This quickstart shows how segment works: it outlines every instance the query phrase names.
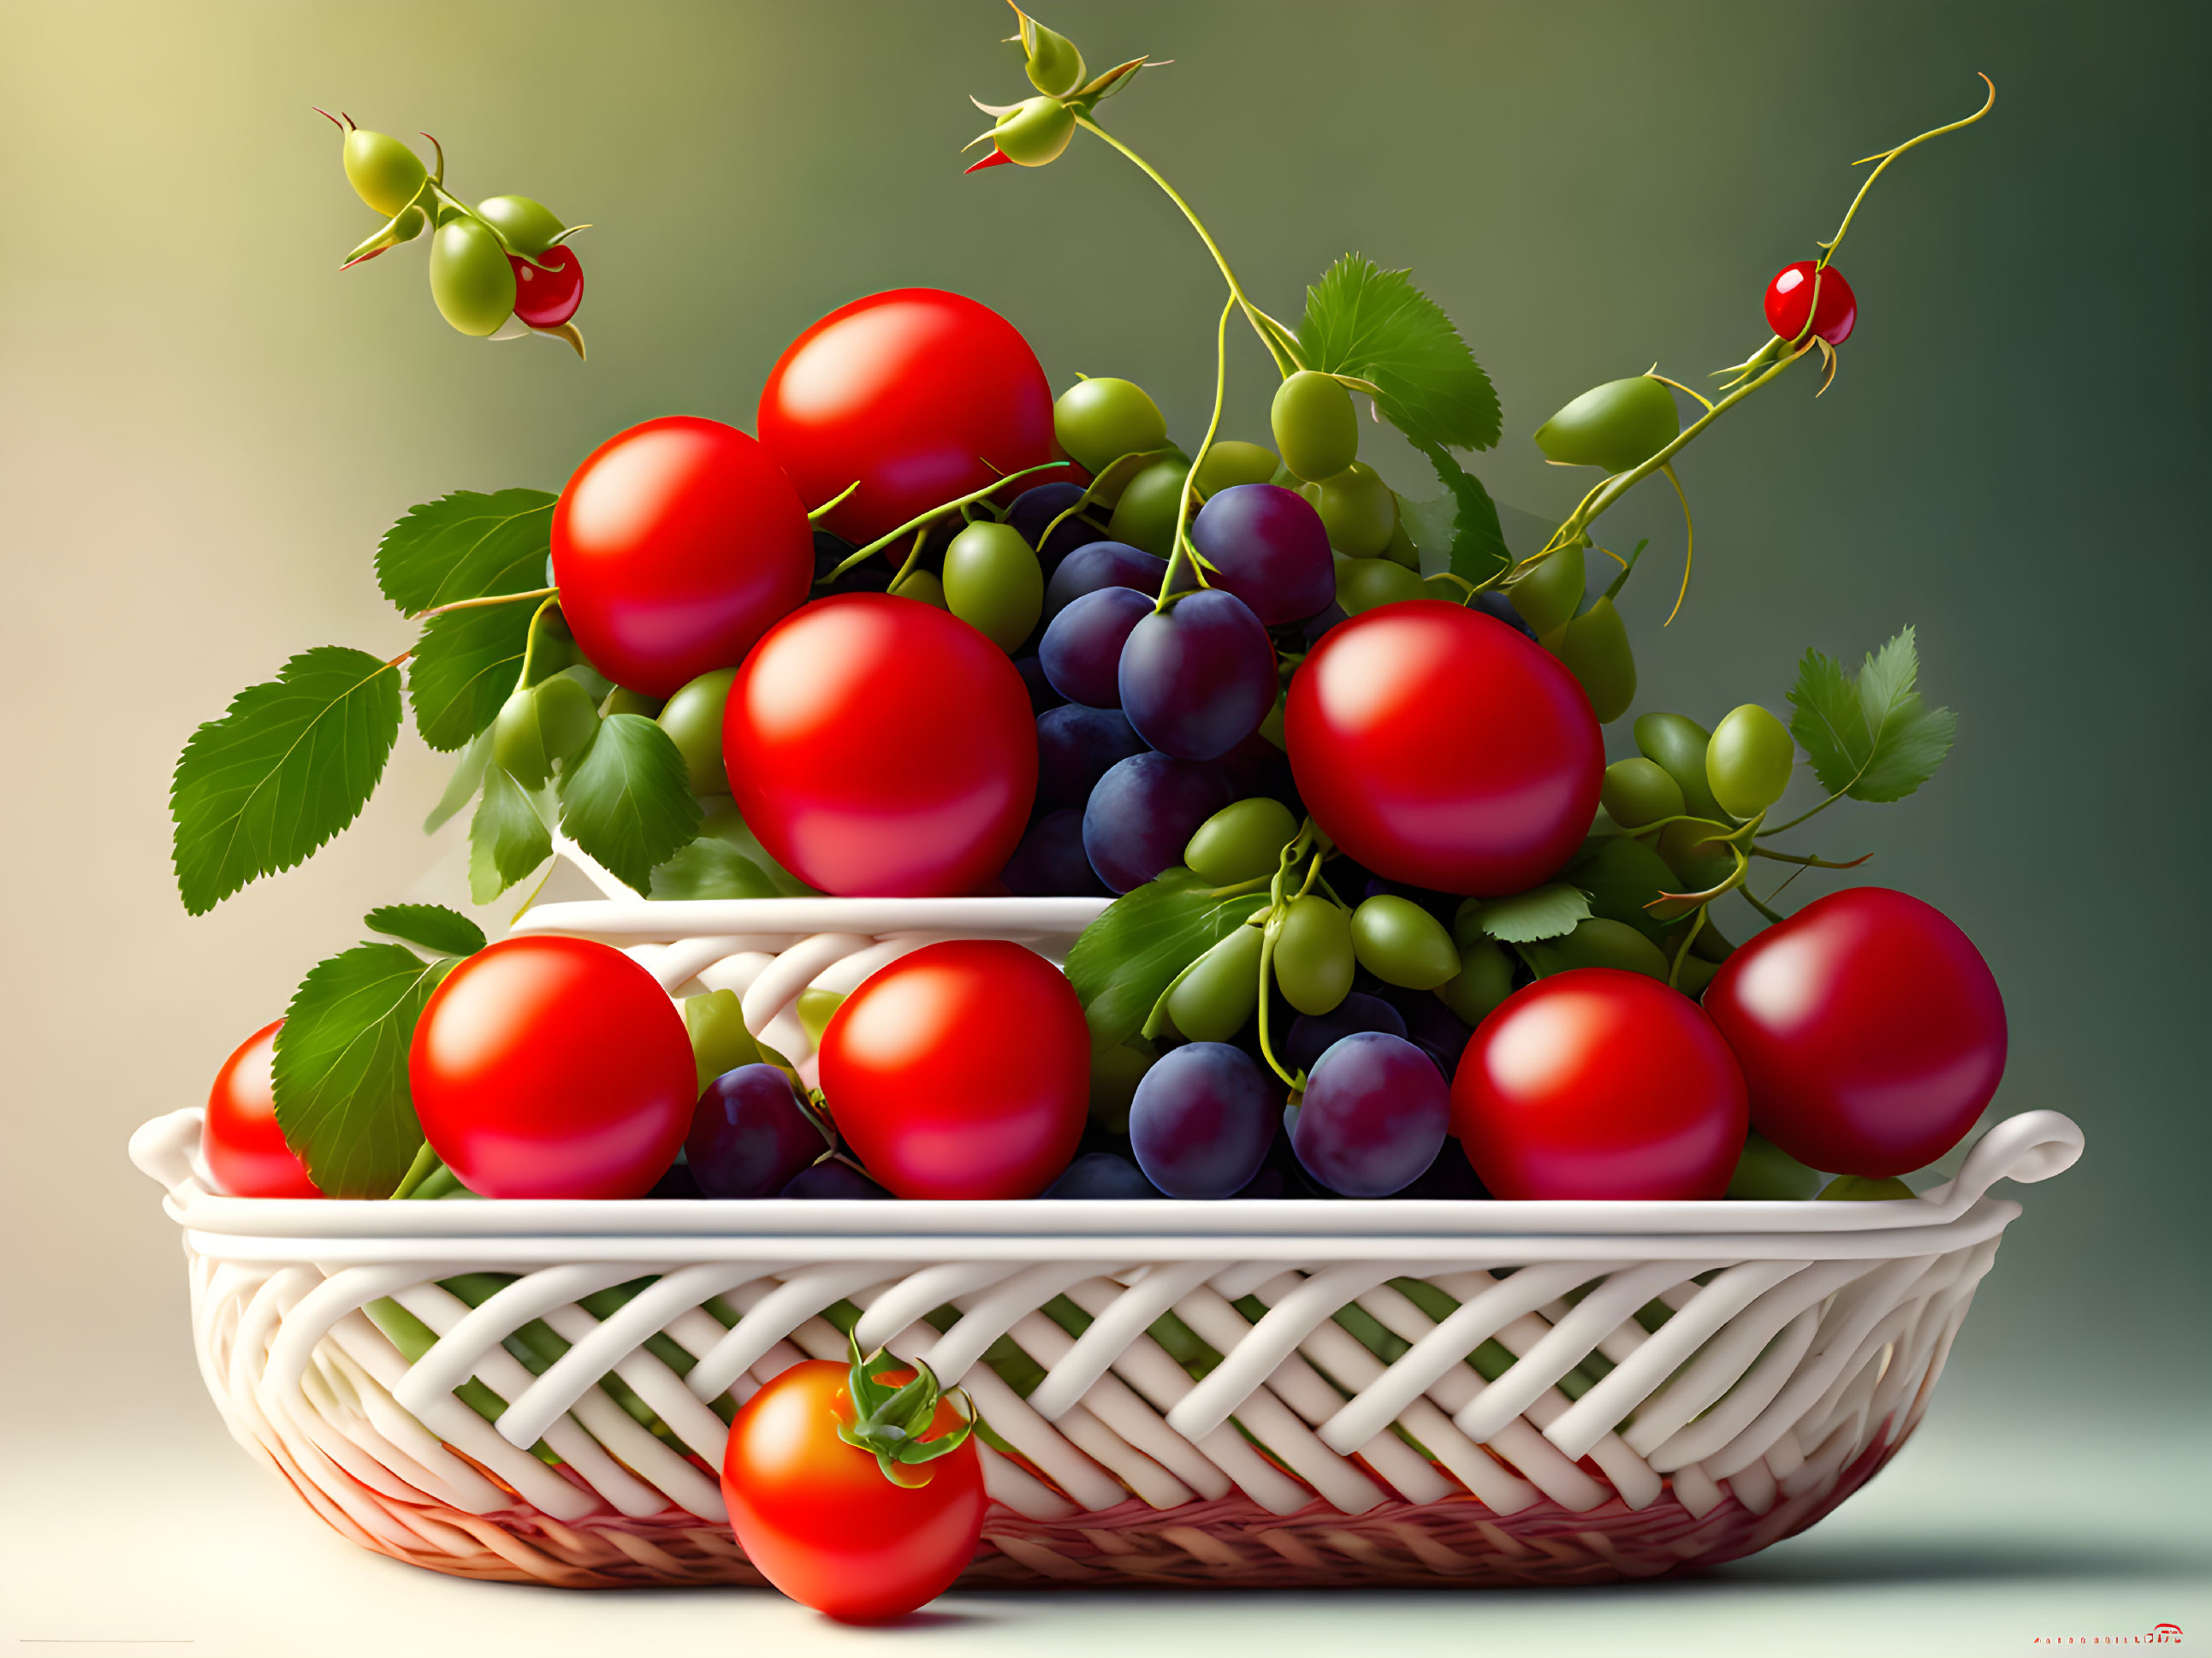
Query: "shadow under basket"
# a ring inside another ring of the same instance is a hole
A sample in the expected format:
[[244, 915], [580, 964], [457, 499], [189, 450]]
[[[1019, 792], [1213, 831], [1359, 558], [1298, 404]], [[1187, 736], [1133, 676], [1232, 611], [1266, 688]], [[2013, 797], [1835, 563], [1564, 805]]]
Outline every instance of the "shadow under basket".
[[[1358, 1200], [380, 1202], [234, 1199], [213, 1193], [198, 1160], [201, 1113], [185, 1109], [146, 1123], [131, 1145], [184, 1232], [198, 1363], [231, 1431], [338, 1532], [362, 1547], [453, 1576], [586, 1588], [761, 1582], [733, 1540], [716, 1477], [730, 1416], [769, 1377], [805, 1357], [844, 1358], [849, 1330], [967, 1388], [1006, 1451], [981, 1448], [991, 1506], [965, 1584], [1293, 1587], [1595, 1582], [1681, 1574], [1750, 1554], [1811, 1525], [1869, 1478], [1914, 1430], [2015, 1203], [1987, 1195], [1996, 1181], [2046, 1179], [2079, 1157], [2081, 1133], [2063, 1114], [2031, 1111], [1989, 1129], [1952, 1181], [1911, 1200], [1864, 1203]], [[941, 917], [870, 900], [549, 906], [531, 925], [624, 944], [676, 994], [736, 988], [751, 1029], [792, 1042], [795, 1001], [939, 936], [1012, 937], [1060, 955], [1085, 901], [959, 901]]]

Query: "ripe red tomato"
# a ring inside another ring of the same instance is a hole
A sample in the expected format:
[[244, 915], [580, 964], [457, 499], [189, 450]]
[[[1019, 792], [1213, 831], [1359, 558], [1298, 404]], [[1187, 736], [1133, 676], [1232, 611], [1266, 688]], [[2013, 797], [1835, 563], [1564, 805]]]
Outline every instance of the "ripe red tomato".
[[822, 1036], [818, 1075], [833, 1121], [871, 1175], [901, 1199], [1033, 1198], [1065, 1169], [1073, 1155], [1087, 1116], [1091, 1042], [1080, 1002], [1062, 974], [1045, 959], [1012, 942], [961, 940], [929, 944], [894, 962], [867, 979], [833, 1012]]
[[891, 595], [864, 592], [837, 595], [809, 604], [773, 628], [740, 665], [726, 704], [723, 733], [726, 767], [738, 811], [773, 857], [809, 884], [839, 896], [946, 896], [975, 892], [999, 874], [1019, 841], [1035, 795], [1038, 762], [1035, 726], [1024, 681], [1006, 656], [972, 627], [930, 605]]
[[825, 526], [859, 544], [875, 540], [932, 507], [986, 486], [994, 477], [1040, 465], [1053, 458], [1053, 398], [1042, 367], [1026, 341], [1003, 317], [965, 296], [928, 288], [906, 288], [873, 295], [843, 307], [813, 324], [787, 349], [767, 379], [757, 409], [759, 435], [809, 503], [819, 507], [857, 481], [860, 489], [824, 520]]
[[689, 1129], [697, 1092], [694, 1056], [682, 1017], [649, 973], [611, 946], [571, 938], [524, 936], [492, 944], [454, 967], [426, 1004], [413, 1035], [408, 1071], [414, 1103], [428, 1141], [468, 1189], [488, 1198], [618, 1199], [642, 1196], [672, 1163]]
[[[975, 1553], [987, 1507], [979, 1452], [972, 1437], [955, 1450], [920, 1466], [928, 1482], [917, 1487], [896, 1485], [883, 1473], [874, 1455], [840, 1440], [836, 1427], [852, 1415], [846, 1364], [817, 1359], [795, 1364], [775, 1376], [740, 1408], [732, 1424], [720, 1479], [736, 1538], [749, 1560], [782, 1593], [832, 1617], [853, 1623], [879, 1622], [912, 1612], [948, 1588]], [[940, 1400], [927, 1440], [956, 1430], [962, 1418], [950, 1401]], [[911, 1373], [888, 1372], [882, 1380], [902, 1382]]]
[[1842, 890], [1818, 899], [1735, 950], [1706, 991], [1703, 1004], [1743, 1066], [1755, 1127], [1792, 1157], [1820, 1170], [1869, 1176], [1896, 1175], [1923, 1166], [1952, 1148], [1974, 1124], [1995, 1092], [2004, 1068], [2008, 1032], [2002, 998], [1985, 962], [1961, 931], [1938, 910], [1901, 892], [1873, 887]]
[[507, 255], [516, 282], [515, 316], [532, 328], [551, 329], [568, 321], [580, 307], [584, 282], [580, 259], [572, 247], [563, 245], [550, 248], [532, 258]]
[[1479, 611], [1439, 601], [1413, 600], [1382, 605], [1331, 629], [1291, 679], [1285, 715], [1288, 755], [1298, 790], [1316, 823], [1354, 860], [1382, 878], [1462, 895], [1498, 896], [1532, 888], [1558, 870], [1579, 847], [1593, 820], [1604, 768], [1603, 740], [1588, 695], [1560, 662], [1515, 629]]
[[[1764, 299], [1765, 315], [1774, 334], [1785, 342], [1803, 343], [1808, 312], [1814, 312], [1815, 262], [1808, 260], [1786, 266], [1771, 279]], [[1856, 322], [1856, 300], [1851, 287], [1832, 266], [1818, 272], [1818, 298], [1812, 333], [1834, 345], [1842, 343], [1851, 332]]]
[[1504, 1199], [1666, 1199], [1721, 1198], [1743, 1147], [1748, 1127], [1744, 1078], [1732, 1054], [1696, 1004], [1662, 982], [1638, 973], [1592, 967], [1559, 973], [1516, 992], [1483, 1021], [1468, 1042], [1452, 1084], [1452, 1127], [1487, 1189]]
[[591, 664], [623, 686], [664, 698], [700, 674], [736, 665], [770, 623], [805, 602], [813, 574], [811, 525], [791, 483], [753, 438], [715, 421], [671, 416], [632, 427], [600, 446], [574, 473], [554, 512], [550, 553], [563, 616]]
[[323, 1196], [284, 1139], [275, 1116], [271, 1084], [274, 1040], [283, 1022], [282, 1018], [251, 1035], [223, 1063], [211, 1089], [203, 1125], [202, 1155], [219, 1191], [233, 1197], [313, 1198]]

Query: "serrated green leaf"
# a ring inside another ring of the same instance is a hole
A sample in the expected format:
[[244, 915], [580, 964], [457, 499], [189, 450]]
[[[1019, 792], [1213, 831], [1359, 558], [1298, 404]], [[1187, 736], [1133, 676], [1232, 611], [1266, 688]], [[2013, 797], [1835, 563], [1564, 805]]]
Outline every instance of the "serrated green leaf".
[[325, 961], [310, 971], [293, 997], [274, 1043], [273, 1094], [276, 1118], [286, 1140], [318, 1187], [332, 1198], [383, 1198], [403, 1179], [422, 1139], [409, 1089], [408, 1057], [415, 1024], [431, 993], [454, 963], [448, 958], [428, 963], [401, 944], [367, 942]]
[[653, 870], [695, 837], [702, 817], [702, 807], [689, 790], [687, 765], [672, 738], [653, 721], [633, 714], [605, 717], [591, 744], [562, 775], [559, 786], [561, 829], [587, 854], [640, 894], [648, 890]]
[[1444, 312], [1412, 283], [1406, 270], [1385, 271], [1358, 255], [1346, 255], [1309, 292], [1297, 341], [1308, 367], [1327, 373], [1347, 374], [1371, 381], [1380, 389], [1376, 402], [1382, 414], [1419, 446], [1489, 448], [1500, 434], [1500, 410], [1492, 385]]
[[520, 599], [513, 603], [447, 612], [428, 622], [410, 658], [407, 689], [418, 732], [428, 747], [440, 751], [457, 751], [489, 727], [519, 682], [535, 604]]
[[1079, 937], [1066, 960], [1066, 975], [1085, 1008], [1095, 1052], [1111, 1048], [1137, 1032], [1175, 976], [1255, 912], [1267, 908], [1266, 896], [1251, 892], [1225, 896], [1186, 868], [1179, 866], [1115, 899]]
[[363, 918], [368, 930], [445, 955], [465, 957], [486, 948], [487, 938], [477, 923], [444, 906], [430, 904], [405, 904], [378, 907]]
[[491, 732], [489, 728], [480, 732], [461, 755], [438, 802], [425, 820], [422, 832], [432, 835], [461, 810], [474, 797], [481, 784], [490, 756]]
[[552, 855], [551, 836], [542, 817], [522, 786], [504, 769], [491, 767], [485, 772], [483, 798], [471, 824], [469, 872], [472, 900], [479, 904], [488, 903], [536, 869]]
[[1591, 914], [1587, 896], [1577, 887], [1563, 884], [1553, 884], [1497, 899], [1470, 899], [1462, 909], [1471, 909], [1474, 921], [1482, 932], [1500, 942], [1519, 944], [1564, 936]]
[[1424, 574], [1447, 571], [1476, 585], [1487, 581], [1512, 562], [1500, 525], [1498, 509], [1485, 487], [1443, 448], [1426, 445], [1422, 450], [1447, 492], [1430, 502], [1401, 500], [1401, 514], [1421, 558]]
[[412, 508], [381, 538], [374, 562], [379, 586], [387, 598], [407, 616], [461, 599], [537, 589], [544, 585], [552, 512], [558, 497], [536, 489], [510, 489], [488, 495], [462, 490]]
[[1906, 797], [1930, 778], [1953, 745], [1957, 717], [1948, 709], [1926, 708], [1916, 689], [1917, 664], [1914, 630], [1909, 626], [1865, 660], [1858, 675], [1851, 676], [1835, 660], [1808, 648], [1789, 698], [1794, 710], [1790, 728], [1811, 760], [1817, 779], [1831, 795], [1844, 794], [1870, 803], [1887, 803]]
[[702, 833], [652, 871], [649, 896], [655, 900], [684, 900], [774, 897], [782, 896], [768, 873], [728, 841]]
[[249, 687], [234, 698], [222, 719], [199, 726], [185, 746], [173, 774], [170, 799], [174, 830], [173, 857], [179, 889], [188, 912], [201, 914], [254, 878], [295, 866], [356, 819], [378, 780], [398, 735], [402, 708], [397, 674], [368, 652], [325, 646], [294, 656], [274, 680]]

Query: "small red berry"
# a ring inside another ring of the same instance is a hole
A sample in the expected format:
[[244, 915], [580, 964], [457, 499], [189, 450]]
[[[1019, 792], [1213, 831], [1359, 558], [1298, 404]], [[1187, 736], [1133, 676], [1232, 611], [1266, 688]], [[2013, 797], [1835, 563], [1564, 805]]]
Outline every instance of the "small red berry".
[[1775, 276], [1765, 291], [1764, 304], [1765, 317], [1773, 333], [1786, 343], [1802, 343], [1806, 338], [1808, 310], [1812, 310], [1817, 275], [1818, 300], [1811, 332], [1832, 345], [1840, 345], [1851, 333], [1856, 319], [1856, 298], [1850, 285], [1834, 267], [1817, 270], [1814, 261], [1801, 261], [1787, 266]]
[[568, 321], [580, 307], [583, 290], [583, 277], [580, 262], [573, 249], [563, 244], [548, 249], [532, 260], [509, 254], [516, 282], [514, 313], [527, 326], [540, 329], [553, 329]]

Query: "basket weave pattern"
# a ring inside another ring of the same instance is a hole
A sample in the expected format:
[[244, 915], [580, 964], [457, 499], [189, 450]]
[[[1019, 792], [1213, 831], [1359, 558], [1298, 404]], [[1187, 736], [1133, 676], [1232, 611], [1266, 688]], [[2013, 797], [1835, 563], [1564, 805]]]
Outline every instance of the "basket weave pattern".
[[[1539, 1212], [1608, 1206], [1510, 1204], [290, 1204], [212, 1197], [191, 1165], [199, 1114], [181, 1111], [142, 1128], [131, 1148], [185, 1228], [196, 1353], [233, 1435], [280, 1472], [327, 1522], [359, 1546], [449, 1574], [579, 1587], [758, 1582], [732, 1538], [715, 1476], [731, 1412], [770, 1377], [804, 1357], [843, 1357], [846, 1327], [965, 1387], [1012, 1455], [982, 1449], [992, 1509], [969, 1582], [1266, 1584], [1576, 1582], [1661, 1576], [1742, 1556], [1810, 1525], [1871, 1475], [1915, 1428], [2014, 1205], [1983, 1195], [1996, 1178], [2043, 1179], [2078, 1154], [2079, 1131], [2051, 1112], [2013, 1119], [1986, 1135], [1956, 1181], [1910, 1205], [1824, 1206], [1812, 1230], [1753, 1231], [1764, 1205], [1634, 1206], [1677, 1213], [1637, 1230]], [[809, 985], [842, 990], [930, 934], [745, 932], [632, 945], [672, 993], [738, 990], [750, 1026], [787, 1055], [808, 1048], [791, 1006]], [[1002, 931], [1051, 949], [1055, 926]]]

